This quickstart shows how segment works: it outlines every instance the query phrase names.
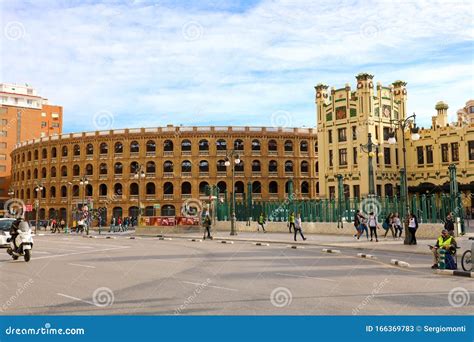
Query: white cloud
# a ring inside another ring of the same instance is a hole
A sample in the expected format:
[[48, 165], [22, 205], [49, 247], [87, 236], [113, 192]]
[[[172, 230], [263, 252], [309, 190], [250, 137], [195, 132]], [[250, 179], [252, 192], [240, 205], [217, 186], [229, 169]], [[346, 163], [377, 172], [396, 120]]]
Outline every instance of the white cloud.
[[[220, 11], [187, 11], [183, 9], [137, 3], [109, 4], [86, 4], [59, 8], [47, 3], [40, 8], [21, 9], [21, 2], [4, 3], [2, 28], [9, 21], [20, 21], [27, 31], [21, 40], [9, 40], [2, 36], [2, 82], [30, 82], [54, 102], [65, 106], [65, 130], [92, 129], [93, 114], [104, 109], [116, 114], [116, 126], [134, 126], [173, 123], [192, 123], [267, 124], [272, 111], [283, 110], [292, 113], [294, 125], [315, 125], [313, 85], [322, 81], [340, 88], [347, 82], [354, 84], [354, 75], [361, 71], [373, 71], [378, 80], [388, 83], [401, 78], [409, 83], [409, 108], [431, 113], [435, 102], [441, 99], [449, 101], [453, 111], [462, 105], [473, 93], [472, 49], [473, 35], [473, 8], [470, 1], [388, 1], [342, 1], [263, 1], [247, 11], [236, 13]], [[182, 30], [194, 22], [191, 40]]]

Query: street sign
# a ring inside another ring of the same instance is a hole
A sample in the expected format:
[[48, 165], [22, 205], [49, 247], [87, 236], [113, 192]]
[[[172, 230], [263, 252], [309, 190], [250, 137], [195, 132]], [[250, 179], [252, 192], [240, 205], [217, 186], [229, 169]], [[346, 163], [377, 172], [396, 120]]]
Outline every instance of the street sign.
[[26, 206], [25, 204], [25, 211], [28, 212], [32, 212], [33, 210], [33, 206], [31, 204], [27, 204]]
[[154, 209], [160, 209], [160, 204], [155, 204], [153, 205]]

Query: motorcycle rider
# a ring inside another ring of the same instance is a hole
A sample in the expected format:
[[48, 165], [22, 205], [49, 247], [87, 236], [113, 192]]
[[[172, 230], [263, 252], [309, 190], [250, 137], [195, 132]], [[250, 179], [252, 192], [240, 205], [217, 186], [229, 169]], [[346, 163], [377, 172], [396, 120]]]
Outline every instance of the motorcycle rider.
[[16, 252], [18, 248], [16, 244], [16, 238], [19, 234], [18, 230], [20, 230], [23, 232], [27, 232], [29, 229], [28, 222], [24, 221], [22, 217], [18, 217], [12, 224], [9, 232], [11, 237], [8, 241], [8, 242], [13, 241], [14, 251]]

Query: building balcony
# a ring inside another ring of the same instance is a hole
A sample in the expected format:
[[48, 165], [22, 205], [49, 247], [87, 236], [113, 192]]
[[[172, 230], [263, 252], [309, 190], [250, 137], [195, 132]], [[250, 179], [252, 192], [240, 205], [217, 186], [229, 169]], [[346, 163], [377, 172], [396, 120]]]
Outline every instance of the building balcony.
[[216, 155], [221, 156], [226, 156], [227, 154], [227, 150], [217, 150], [216, 153]]
[[156, 173], [152, 172], [154, 173], [146, 173], [146, 178], [155, 178], [156, 177]]
[[227, 172], [225, 171], [218, 171], [217, 173], [217, 177], [227, 177]]
[[244, 177], [244, 171], [235, 171], [235, 177]]
[[172, 151], [163, 151], [163, 156], [166, 157], [172, 157], [174, 154], [174, 152]]
[[268, 155], [271, 156], [277, 156], [278, 155], [278, 151], [268, 151]]
[[115, 174], [114, 177], [114, 179], [122, 179], [123, 177], [123, 175], [121, 174]]
[[139, 152], [130, 152], [130, 157], [133, 158], [139, 158]]
[[192, 155], [192, 151], [182, 151], [181, 154], [183, 156], [190, 156]]
[[99, 180], [107, 180], [108, 179], [108, 175], [106, 174], [102, 174], [100, 175], [99, 176]]
[[154, 152], [146, 152], [146, 157], [155, 157], [156, 156], [156, 152], [152, 151]]
[[163, 199], [166, 200], [173, 200], [174, 198], [174, 194], [164, 194]]
[[209, 177], [209, 172], [200, 172], [199, 175], [199, 177]]
[[113, 157], [118, 159], [123, 157], [123, 153], [116, 153], [113, 155], [115, 156]]
[[104, 159], [108, 159], [108, 154], [101, 154], [100, 153], [99, 158], [103, 160]]
[[252, 177], [260, 177], [262, 176], [261, 171], [252, 171]]
[[181, 176], [184, 178], [188, 178], [192, 177], [192, 173], [190, 172], [181, 172]]
[[200, 150], [199, 152], [199, 156], [209, 156], [209, 151], [207, 150]]
[[145, 198], [146, 201], [152, 201], [156, 200], [156, 195], [154, 194], [147, 194]]
[[270, 177], [278, 177], [278, 172], [276, 171], [270, 171], [268, 175]]
[[182, 194], [181, 197], [183, 199], [188, 199], [192, 198], [192, 194]]
[[284, 151], [284, 155], [287, 156], [294, 156], [294, 151]]
[[174, 173], [172, 172], [164, 172], [163, 177], [164, 178], [172, 178], [174, 177]]
[[252, 150], [251, 153], [252, 156], [261, 156], [261, 151], [259, 150]]

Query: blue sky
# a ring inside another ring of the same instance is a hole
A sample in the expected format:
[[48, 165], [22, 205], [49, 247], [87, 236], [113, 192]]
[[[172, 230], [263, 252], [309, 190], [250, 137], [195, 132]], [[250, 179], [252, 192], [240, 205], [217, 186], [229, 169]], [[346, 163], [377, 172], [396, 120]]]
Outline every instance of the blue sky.
[[339, 88], [348, 83], [355, 89], [355, 75], [360, 72], [374, 73], [376, 82], [387, 85], [400, 78], [408, 83], [408, 112], [416, 112], [421, 126], [429, 126], [436, 102], [442, 100], [450, 105], [450, 118], [454, 120], [455, 113], [474, 93], [474, 24], [474, 2], [458, 0], [304, 1], [88, 1], [39, 1], [1, 0], [1, 82], [30, 83], [52, 103], [64, 106], [64, 132], [113, 128], [176, 125], [259, 125], [270, 126], [277, 121], [289, 126], [315, 127], [314, 85], [321, 82]]

